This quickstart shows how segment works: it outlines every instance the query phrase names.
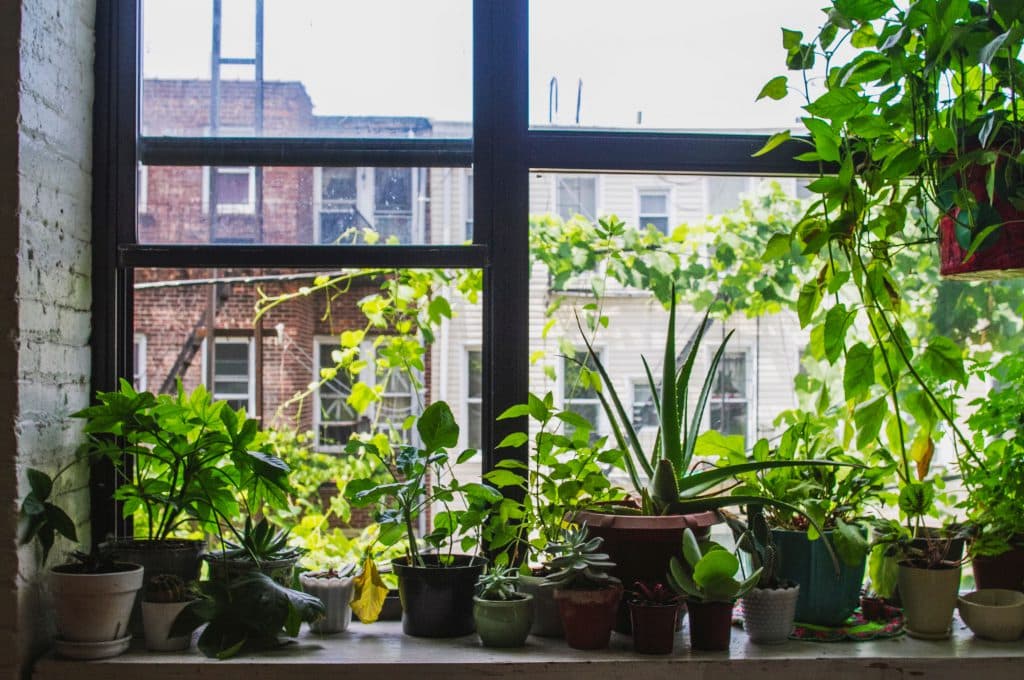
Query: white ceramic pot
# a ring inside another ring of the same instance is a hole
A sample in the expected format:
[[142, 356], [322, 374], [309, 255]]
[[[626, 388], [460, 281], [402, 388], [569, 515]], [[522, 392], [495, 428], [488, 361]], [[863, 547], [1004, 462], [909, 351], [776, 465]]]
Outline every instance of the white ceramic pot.
[[741, 599], [743, 615], [743, 626], [751, 642], [758, 644], [780, 644], [787, 641], [792, 631], [799, 592], [799, 584], [787, 588], [769, 589], [754, 588]]
[[150, 651], [181, 651], [189, 648], [191, 641], [191, 635], [175, 637], [170, 637], [171, 627], [179, 614], [190, 602], [149, 602], [143, 601], [141, 604], [146, 646]]
[[342, 632], [348, 628], [352, 615], [350, 604], [353, 592], [353, 576], [339, 577], [334, 575], [326, 576], [326, 572], [308, 572], [300, 575], [300, 581], [304, 592], [318, 598], [324, 603], [326, 610], [323, 617], [309, 624], [310, 629], [314, 632], [322, 634], [330, 634]]
[[[75, 573], [74, 568], [78, 565], [64, 565], [52, 568], [49, 573], [49, 588], [53, 598], [58, 636], [64, 641], [71, 643], [101, 643], [124, 639], [130, 637], [128, 625], [135, 597], [143, 584], [143, 569], [140, 565], [121, 563], [125, 571], [101, 574]], [[74, 656], [74, 644], [63, 647], [61, 653], [67, 656]], [[93, 655], [80, 658], [98, 658]]]
[[1016, 641], [1024, 634], [1024, 593], [1015, 590], [995, 589], [981, 589], [958, 598], [958, 608], [962, 619], [977, 637], [998, 641]]

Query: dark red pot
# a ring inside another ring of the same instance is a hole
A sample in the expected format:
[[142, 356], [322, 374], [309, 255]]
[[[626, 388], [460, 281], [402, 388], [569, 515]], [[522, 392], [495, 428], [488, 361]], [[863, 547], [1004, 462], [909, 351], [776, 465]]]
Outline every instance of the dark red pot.
[[[682, 515], [651, 516], [641, 515], [619, 515], [607, 513], [582, 511], [573, 518], [576, 523], [585, 523], [591, 536], [603, 537], [602, 551], [607, 553], [616, 566], [611, 573], [627, 585], [640, 581], [650, 583], [666, 582], [671, 557], [681, 555], [682, 536], [686, 528], [691, 528], [698, 538], [708, 535], [710, 526], [722, 521], [716, 512], [707, 512]], [[629, 607], [623, 602], [620, 606], [614, 630], [627, 634], [631, 633]]]
[[1024, 548], [1017, 547], [998, 556], [973, 556], [973, 569], [977, 589], [989, 589], [993, 588], [1024, 591]]
[[555, 589], [554, 596], [559, 608], [559, 614], [562, 622], [567, 643], [572, 648], [584, 650], [603, 649], [608, 647], [616, 614], [623, 590], [621, 584], [614, 587], [597, 590]]
[[680, 604], [649, 604], [634, 602], [628, 602], [632, 626], [634, 650], [639, 653], [648, 654], [668, 654], [672, 652], [677, 631], [677, 623], [680, 617]]
[[870, 621], [877, 621], [885, 618], [885, 612], [886, 604], [882, 598], [872, 597], [861, 597], [861, 611], [864, 618]]
[[698, 602], [689, 599], [687, 602], [690, 620], [690, 634], [691, 646], [692, 650], [709, 651], [719, 651], [728, 650], [731, 638], [733, 603], [723, 602]]

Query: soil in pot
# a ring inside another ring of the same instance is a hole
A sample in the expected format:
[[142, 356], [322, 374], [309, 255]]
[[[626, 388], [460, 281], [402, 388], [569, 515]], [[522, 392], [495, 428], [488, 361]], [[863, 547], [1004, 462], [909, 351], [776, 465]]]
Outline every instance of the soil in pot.
[[427, 555], [423, 557], [426, 567], [412, 566], [403, 558], [392, 560], [392, 569], [398, 578], [401, 601], [403, 610], [402, 621], [404, 634], [420, 637], [456, 637], [471, 634], [475, 628], [473, 618], [473, 600], [476, 581], [487, 563], [484, 558], [461, 555], [453, 555], [453, 564], [443, 566], [435, 555]]
[[477, 632], [484, 646], [499, 648], [523, 647], [530, 632], [533, 619], [533, 595], [522, 594], [519, 599], [503, 601], [485, 600], [475, 596], [473, 614]]
[[681, 609], [680, 604], [650, 604], [632, 601], [628, 605], [630, 613], [634, 649], [637, 653], [648, 654], [669, 654], [673, 651], [675, 639], [677, 635]]
[[526, 576], [520, 575], [518, 581], [518, 591], [533, 596], [533, 621], [530, 634], [543, 637], [564, 638], [564, 632], [557, 604], [554, 598], [554, 585], [544, 585], [544, 577], [537, 575]]
[[622, 596], [623, 589], [620, 584], [613, 587], [596, 590], [584, 590], [556, 588], [554, 596], [558, 604], [566, 641], [571, 648], [585, 650], [608, 648], [611, 633]]
[[118, 655], [127, 648], [130, 639], [128, 625], [136, 595], [143, 585], [143, 569], [139, 564], [115, 563], [116, 571], [105, 573], [85, 573], [79, 565], [64, 565], [52, 568], [49, 575], [49, 589], [53, 596], [57, 628], [62, 644], [58, 646], [60, 654], [73, 658], [100, 658]]
[[945, 639], [950, 636], [953, 613], [956, 606], [961, 570], [960, 566], [947, 564], [940, 568], [921, 568], [904, 563], [899, 565], [898, 580], [904, 611], [906, 632], [909, 636], [924, 639]]
[[996, 556], [985, 556], [979, 555], [972, 558], [973, 568], [976, 586], [979, 590], [984, 589], [998, 589], [1015, 590], [1024, 592], [1024, 548], [1016, 547], [1009, 551]]
[[[577, 514], [573, 520], [578, 523], [586, 523], [590, 535], [603, 538], [602, 551], [607, 553], [616, 567], [610, 572], [624, 583], [631, 584], [640, 581], [651, 583], [661, 582], [665, 580], [671, 558], [679, 554], [683, 533], [686, 528], [692, 529], [698, 538], [706, 537], [711, 526], [722, 521], [716, 512], [707, 512], [682, 515], [649, 516], [641, 515], [619, 515], [607, 513], [585, 511]], [[628, 634], [632, 631], [628, 605], [624, 600], [620, 606], [614, 630]]]
[[797, 600], [799, 595], [799, 586], [794, 584], [787, 587], [768, 589], [754, 588], [741, 599], [744, 627], [751, 642], [758, 644], [780, 644], [788, 640], [794, 624]]
[[[806, 532], [772, 529], [772, 536], [779, 553], [778, 573], [780, 578], [800, 585], [794, 620], [803, 623], [830, 626], [840, 625], [853, 613], [859, 603], [866, 562], [866, 555], [857, 565], [849, 565], [839, 559], [839, 572], [823, 540], [808, 541]], [[831, 542], [832, 532], [828, 531], [824, 534]]]
[[729, 602], [699, 602], [688, 599], [687, 604], [689, 614], [691, 649], [705, 651], [719, 651], [728, 650], [731, 638], [733, 603]]

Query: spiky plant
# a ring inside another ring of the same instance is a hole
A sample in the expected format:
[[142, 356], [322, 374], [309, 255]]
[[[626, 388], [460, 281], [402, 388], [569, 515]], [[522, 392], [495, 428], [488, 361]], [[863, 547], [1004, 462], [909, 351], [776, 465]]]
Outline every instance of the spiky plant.
[[171, 603], [186, 602], [192, 599], [189, 588], [183, 579], [173, 574], [157, 574], [147, 581], [144, 594], [145, 601], [155, 603]]
[[495, 601], [506, 601], [522, 599], [522, 595], [517, 592], [518, 569], [514, 567], [492, 567], [478, 577], [476, 584], [476, 594], [481, 599]]
[[753, 569], [760, 569], [761, 574], [757, 587], [764, 589], [777, 589], [787, 586], [778, 577], [778, 551], [773, 541], [771, 531], [761, 505], [752, 504], [747, 506], [747, 523], [737, 538], [737, 547], [749, 555]]
[[604, 539], [597, 537], [590, 538], [586, 524], [562, 529], [561, 540], [549, 544], [547, 550], [552, 557], [544, 564], [550, 572], [544, 581], [562, 588], [585, 589], [601, 589], [611, 587], [620, 583], [619, 579], [611, 575], [609, 571], [616, 566], [606, 553], [598, 552]]
[[304, 548], [288, 546], [289, 530], [277, 530], [264, 518], [254, 525], [251, 518], [247, 516], [240, 542], [236, 543], [224, 540], [224, 548], [219, 557], [228, 560], [249, 560], [259, 563], [267, 561], [271, 562], [281, 560], [296, 558], [305, 553]]
[[659, 606], [678, 605], [681, 597], [663, 583], [659, 582], [651, 585], [640, 580], [634, 582], [631, 592], [630, 600], [635, 603], [644, 605]]

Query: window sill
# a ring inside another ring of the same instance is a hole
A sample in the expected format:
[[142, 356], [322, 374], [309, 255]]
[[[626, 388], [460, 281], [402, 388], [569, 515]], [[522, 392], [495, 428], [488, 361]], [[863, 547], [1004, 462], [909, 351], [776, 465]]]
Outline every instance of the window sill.
[[613, 633], [612, 649], [593, 652], [570, 650], [563, 641], [531, 637], [525, 648], [510, 650], [483, 649], [475, 636], [434, 640], [403, 636], [399, 623], [389, 622], [365, 626], [355, 622], [346, 634], [322, 637], [303, 632], [297, 644], [261, 654], [243, 656], [227, 661], [210, 660], [195, 652], [158, 654], [136, 649], [110, 660], [79, 662], [45, 658], [38, 663], [33, 677], [37, 680], [136, 678], [164, 680], [214, 676], [221, 680], [257, 680], [300, 677], [337, 678], [363, 677], [396, 680], [455, 680], [481, 677], [544, 680], [623, 678], [638, 680], [670, 677], [680, 672], [706, 680], [721, 678], [816, 678], [868, 680], [909, 676], [948, 677], [970, 674], [988, 680], [1019, 678], [1024, 662], [1024, 643], [996, 643], [975, 639], [962, 623], [955, 621], [952, 641], [928, 642], [905, 637], [865, 642], [831, 643], [795, 642], [773, 647], [750, 645], [742, 632], [734, 628], [730, 652], [691, 654], [685, 633], [679, 638], [675, 654], [664, 657], [636, 655], [631, 651], [629, 638]]

